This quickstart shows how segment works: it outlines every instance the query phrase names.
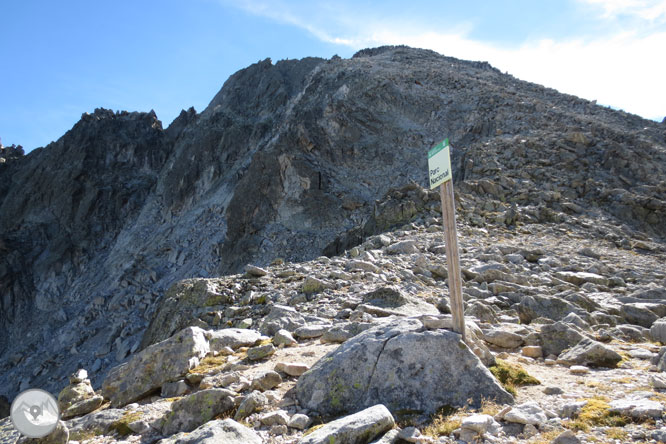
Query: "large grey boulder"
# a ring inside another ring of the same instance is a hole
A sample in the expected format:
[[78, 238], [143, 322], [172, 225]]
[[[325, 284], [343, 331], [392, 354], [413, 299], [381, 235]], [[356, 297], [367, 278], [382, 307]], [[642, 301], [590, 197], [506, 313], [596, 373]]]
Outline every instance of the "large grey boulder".
[[575, 329], [572, 325], [561, 322], [554, 322], [556, 323], [543, 325], [540, 332], [539, 337], [544, 356], [553, 355], [559, 355], [562, 351], [575, 345], [585, 337]]
[[479, 407], [482, 399], [491, 399], [501, 404], [514, 402], [512, 396], [503, 389], [479, 359], [461, 339], [460, 335], [444, 329], [426, 330], [418, 319], [410, 318], [394, 321], [368, 330], [351, 339], [321, 359], [308, 371], [299, 378], [296, 389], [297, 396], [302, 406], [324, 415], [337, 415], [358, 411], [376, 404], [383, 404], [391, 411], [410, 409], [431, 414], [443, 406], [462, 407], [471, 399], [471, 405]]
[[169, 339], [150, 346], [134, 356], [128, 362], [112, 368], [102, 385], [102, 393], [104, 397], [110, 400], [113, 407], [119, 407], [142, 398], [151, 392], [159, 388], [166, 382], [174, 381], [185, 375], [190, 369], [194, 368], [209, 351], [209, 344], [205, 336], [205, 331], [197, 327], [187, 327]]
[[584, 365], [594, 367], [608, 367], [613, 368], [622, 360], [622, 356], [607, 346], [601, 343], [588, 338], [584, 338], [574, 347], [559, 356], [559, 361], [569, 364]]
[[578, 286], [582, 285], [586, 283], [591, 283], [604, 286], [609, 286], [609, 279], [603, 276], [594, 273], [582, 272], [562, 271], [555, 273], [555, 277]]
[[225, 347], [229, 347], [235, 350], [240, 347], [251, 346], [263, 339], [268, 339], [255, 330], [249, 329], [227, 328], [219, 330], [206, 332], [206, 336], [209, 341], [211, 351], [220, 351]]
[[262, 444], [263, 441], [259, 435], [251, 429], [231, 419], [218, 420], [211, 421], [199, 427], [195, 430], [189, 433], [183, 432], [159, 441], [160, 444], [217, 444], [221, 443], [228, 444]]
[[551, 319], [555, 321], [561, 320], [567, 316], [570, 312], [583, 312], [584, 310], [567, 301], [557, 297], [541, 296], [525, 296], [515, 307], [518, 312], [521, 323], [529, 324], [533, 320], [540, 317]]
[[359, 412], [336, 420], [329, 423], [300, 439], [297, 444], [328, 444], [333, 443], [356, 444], [366, 444], [379, 435], [391, 429], [395, 423], [393, 417], [387, 408], [382, 405], [375, 405]]
[[515, 348], [523, 344], [524, 340], [522, 336], [512, 332], [497, 328], [498, 329], [493, 329], [483, 332], [483, 339], [487, 342], [502, 348]]
[[620, 308], [620, 315], [625, 319], [627, 323], [638, 325], [649, 329], [655, 321], [660, 318], [653, 311], [649, 309], [649, 305], [644, 303], [625, 303]]
[[280, 305], [273, 305], [270, 311], [261, 324], [259, 331], [266, 335], [271, 336], [275, 335], [279, 330], [283, 329], [292, 332], [305, 324], [305, 320], [302, 315], [297, 312], [294, 308]]
[[216, 416], [229, 410], [234, 406], [233, 397], [235, 393], [225, 389], [210, 389], [197, 392], [176, 401], [172, 405], [172, 411], [166, 416], [162, 425], [162, 433], [167, 436], [180, 432], [189, 432], [210, 420]]

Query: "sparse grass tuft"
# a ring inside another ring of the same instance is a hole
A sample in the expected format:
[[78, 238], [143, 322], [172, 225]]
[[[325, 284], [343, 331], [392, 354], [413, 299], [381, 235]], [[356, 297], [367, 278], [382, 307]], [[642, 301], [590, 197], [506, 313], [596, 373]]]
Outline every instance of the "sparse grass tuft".
[[587, 432], [592, 426], [622, 427], [631, 422], [629, 418], [616, 414], [610, 412], [610, 407], [608, 403], [608, 398], [602, 397], [597, 397], [586, 399], [587, 403], [581, 410], [577, 417], [573, 420], [564, 423], [565, 426], [573, 430]]
[[502, 410], [503, 406], [499, 405], [493, 401], [485, 399], [483, 399], [479, 413], [494, 416]]
[[226, 364], [227, 360], [226, 356], [209, 356], [204, 358], [200, 361], [199, 365], [189, 371], [189, 373], [196, 373], [205, 374]]
[[563, 432], [560, 430], [551, 430], [546, 432], [545, 432], [533, 437], [528, 440], [528, 444], [549, 444], [558, 436]]
[[530, 385], [537, 385], [542, 383], [539, 380], [530, 375], [519, 365], [510, 363], [500, 359], [496, 359], [496, 365], [489, 368], [491, 372], [499, 381], [506, 390], [514, 396], [516, 393], [516, 387]]
[[625, 384], [629, 384], [635, 381], [635, 378], [634, 378], [630, 376], [626, 376], [624, 377], [611, 379], [611, 382], [616, 383]]
[[628, 442], [629, 433], [620, 427], [609, 427], [605, 432], [606, 436], [611, 439], [618, 440], [621, 442]]

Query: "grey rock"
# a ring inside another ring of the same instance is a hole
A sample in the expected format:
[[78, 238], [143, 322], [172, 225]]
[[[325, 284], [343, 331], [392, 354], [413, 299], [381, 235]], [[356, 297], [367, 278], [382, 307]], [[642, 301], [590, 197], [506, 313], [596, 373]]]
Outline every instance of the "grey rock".
[[560, 387], [556, 386], [545, 386], [543, 390], [544, 394], [549, 395], [553, 395], [562, 394], [564, 390]]
[[234, 393], [228, 390], [222, 389], [210, 389], [197, 392], [180, 399], [174, 402], [171, 407], [171, 411], [165, 418], [161, 429], [163, 434], [168, 436], [181, 432], [188, 432], [192, 431], [201, 425], [209, 421], [219, 414], [223, 413], [234, 407], [233, 397]]
[[494, 324], [498, 322], [498, 320], [495, 313], [489, 305], [478, 301], [470, 302], [464, 312], [465, 316], [477, 318], [479, 321]]
[[653, 341], [659, 342], [666, 345], [666, 318], [660, 318], [653, 323], [650, 329], [650, 336]]
[[438, 314], [437, 308], [433, 305], [417, 298], [405, 294], [400, 288], [393, 286], [387, 286], [381, 287], [368, 293], [363, 296], [363, 301], [364, 305], [376, 307], [388, 310], [392, 313], [397, 313], [409, 316], [415, 316], [425, 314]]
[[338, 441], [347, 444], [366, 444], [379, 435], [387, 431], [393, 427], [395, 423], [393, 417], [387, 408], [382, 405], [375, 405], [366, 409], [345, 417], [336, 420], [326, 424], [322, 427], [303, 437], [298, 442], [298, 444], [327, 444]]
[[539, 296], [527, 296], [522, 299], [516, 307], [521, 323], [529, 324], [532, 320], [543, 317], [556, 321], [561, 320], [566, 317], [569, 313], [574, 312], [583, 311], [571, 303], [557, 297]]
[[666, 377], [658, 375], [651, 375], [649, 378], [649, 382], [651, 386], [658, 390], [666, 390]]
[[653, 431], [651, 435], [652, 439], [658, 442], [666, 442], [666, 427], [662, 427], [662, 428]]
[[603, 276], [597, 274], [584, 272], [573, 272], [563, 271], [561, 272], [556, 272], [555, 275], [558, 278], [567, 282], [580, 286], [586, 283], [591, 283], [604, 286], [609, 286], [609, 279]]
[[582, 442], [576, 436], [574, 432], [570, 430], [566, 430], [560, 434], [555, 438], [551, 442], [551, 444], [579, 444]]
[[262, 444], [263, 441], [259, 435], [251, 429], [231, 419], [226, 419], [222, 420], [216, 420], [208, 422], [192, 431], [188, 433], [183, 432], [161, 440], [159, 444], [215, 444], [219, 443], [230, 444]]
[[488, 433], [495, 435], [499, 432], [500, 426], [491, 415], [484, 414], [473, 414], [462, 419], [461, 428], [470, 430], [480, 435], [484, 435]]
[[622, 356], [605, 345], [601, 343], [588, 338], [584, 338], [575, 346], [559, 356], [559, 361], [567, 363], [595, 367], [609, 367], [613, 368], [622, 360]]
[[392, 429], [386, 433], [380, 438], [369, 444], [399, 444], [401, 440], [398, 435], [400, 434], [400, 429]]
[[290, 418], [287, 412], [283, 410], [277, 410], [261, 415], [258, 419], [262, 425], [268, 426], [279, 425], [288, 425]]
[[268, 401], [265, 395], [258, 391], [253, 391], [243, 399], [238, 408], [235, 414], [234, 419], [239, 420], [243, 419], [250, 415], [265, 405]]
[[289, 331], [283, 329], [279, 329], [273, 337], [273, 343], [276, 347], [285, 346], [289, 346], [296, 345], [297, 343], [293, 336]]
[[327, 283], [320, 279], [310, 276], [308, 276], [303, 283], [301, 289], [302, 292], [308, 294], [317, 293], [328, 287]]
[[122, 409], [109, 408], [90, 413], [86, 415], [72, 418], [67, 421], [67, 424], [72, 434], [81, 434], [81, 433], [97, 435], [103, 435], [111, 432], [113, 425], [117, 423], [126, 415], [127, 411]]
[[275, 353], [276, 349], [272, 344], [267, 344], [258, 346], [247, 349], [247, 358], [252, 361], [264, 359], [270, 356]]
[[409, 254], [418, 253], [419, 250], [415, 242], [410, 240], [405, 240], [407, 241], [402, 241], [395, 243], [391, 245], [386, 248], [386, 252], [390, 254]]
[[294, 308], [280, 305], [274, 305], [261, 324], [259, 331], [268, 336], [273, 336], [278, 331], [282, 329], [292, 332], [299, 327], [305, 325], [305, 320]]
[[239, 384], [242, 380], [240, 373], [236, 372], [231, 372], [229, 373], [217, 373], [219, 374], [204, 377], [199, 383], [199, 389], [205, 389], [214, 388], [218, 387], [225, 388], [233, 384]]
[[575, 313], [570, 313], [561, 320], [562, 323], [574, 325], [579, 328], [585, 330], [591, 329], [589, 323], [584, 320], [578, 315]]
[[633, 342], [642, 342], [646, 340], [649, 334], [649, 330], [647, 328], [636, 325], [621, 324], [610, 330], [609, 333], [612, 336], [621, 340]]
[[494, 329], [483, 332], [483, 339], [487, 342], [502, 348], [509, 348], [509, 349], [518, 347], [523, 344], [523, 338], [522, 336], [512, 332], [500, 329]]
[[249, 329], [227, 328], [224, 329], [206, 332], [206, 336], [209, 341], [211, 351], [220, 351], [225, 347], [229, 347], [234, 350], [239, 348], [252, 346], [259, 341], [267, 338], [257, 331]]
[[373, 326], [373, 323], [365, 322], [351, 322], [333, 326], [334, 327], [328, 329], [320, 339], [322, 342], [335, 343], [342, 343], [350, 339]]
[[370, 262], [359, 260], [354, 260], [347, 263], [346, 268], [351, 271], [357, 271], [355, 270], [375, 273], [379, 271], [378, 267]]
[[641, 327], [650, 328], [652, 324], [660, 318], [643, 303], [625, 303], [620, 308], [620, 314], [628, 323], [643, 326]]
[[252, 380], [251, 387], [254, 390], [258, 390], [263, 391], [270, 390], [276, 387], [282, 383], [282, 378], [278, 372], [272, 371], [267, 371], [262, 374], [256, 377]]
[[278, 362], [275, 367], [275, 370], [282, 372], [288, 375], [297, 377], [301, 375], [306, 372], [310, 368], [307, 364], [299, 362]]
[[95, 393], [90, 381], [86, 379], [76, 383], [72, 383], [63, 389], [58, 396], [58, 406], [61, 411], [65, 411], [71, 406], [81, 401], [94, 397]]
[[189, 391], [189, 387], [184, 380], [178, 380], [180, 381], [168, 382], [162, 385], [160, 396], [164, 398], [169, 398], [181, 396], [185, 394]]
[[635, 419], [656, 418], [660, 418], [666, 409], [664, 407], [660, 402], [647, 399], [616, 399], [609, 402], [610, 412], [630, 417]]
[[409, 426], [404, 428], [399, 431], [398, 438], [408, 442], [418, 442], [421, 440], [422, 436], [421, 432], [417, 428], [412, 426]]
[[297, 413], [292, 416], [289, 421], [288, 424], [289, 427], [294, 428], [298, 430], [304, 430], [310, 425], [312, 421], [307, 415], [303, 414], [299, 414]]
[[581, 410], [587, 403], [587, 401], [577, 401], [575, 402], [570, 402], [565, 404], [560, 407], [559, 412], [559, 416], [562, 418], [575, 418]]
[[553, 324], [542, 325], [539, 337], [544, 356], [553, 355], [559, 355], [562, 351], [576, 345], [585, 337], [571, 326], [562, 322], [557, 322]]
[[656, 356], [652, 359], [652, 363], [656, 366], [658, 370], [663, 372], [666, 371], [666, 346], [664, 346], [659, 349], [659, 351]]
[[294, 335], [302, 339], [311, 339], [318, 338], [324, 335], [324, 333], [330, 329], [331, 325], [321, 324], [310, 324], [298, 328], [294, 331]]
[[502, 416], [504, 421], [522, 424], [540, 425], [545, 423], [548, 419], [543, 409], [539, 405], [534, 402], [529, 402], [520, 404], [513, 407]]
[[68, 419], [73, 417], [87, 414], [95, 410], [101, 406], [104, 401], [104, 397], [100, 395], [93, 395], [92, 397], [81, 400], [71, 405], [64, 410], [61, 411], [61, 419]]
[[204, 330], [196, 327], [187, 327], [172, 337], [162, 342], [152, 345], [134, 356], [126, 363], [113, 368], [106, 377], [102, 386], [102, 393], [104, 397], [111, 400], [112, 406], [117, 407], [139, 399], [156, 389], [161, 387], [165, 382], [174, 381], [184, 376], [190, 369], [194, 368], [209, 351], [209, 345], [206, 339]]
[[263, 268], [254, 265], [248, 264], [245, 268], [246, 273], [252, 276], [258, 277], [262, 277], [268, 275], [269, 271]]
[[405, 409], [432, 413], [443, 405], [462, 406], [471, 398], [472, 405], [480, 405], [481, 399], [493, 399], [500, 403], [510, 403], [514, 399], [503, 390], [477, 357], [460, 339], [459, 335], [446, 330], [429, 331], [424, 329], [422, 323], [415, 319], [403, 319], [367, 330], [344, 344], [321, 359], [307, 372], [299, 378], [296, 389], [297, 396], [302, 406], [325, 415], [335, 415], [347, 412], [353, 412], [380, 403], [395, 411]]

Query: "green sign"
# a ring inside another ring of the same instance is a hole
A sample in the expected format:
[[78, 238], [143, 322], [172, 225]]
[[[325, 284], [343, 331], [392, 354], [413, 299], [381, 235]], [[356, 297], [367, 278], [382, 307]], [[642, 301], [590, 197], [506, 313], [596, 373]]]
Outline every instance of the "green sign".
[[429, 150], [428, 155], [429, 181], [431, 190], [432, 189], [447, 181], [452, 179], [450, 160], [450, 148], [448, 138], [433, 148]]

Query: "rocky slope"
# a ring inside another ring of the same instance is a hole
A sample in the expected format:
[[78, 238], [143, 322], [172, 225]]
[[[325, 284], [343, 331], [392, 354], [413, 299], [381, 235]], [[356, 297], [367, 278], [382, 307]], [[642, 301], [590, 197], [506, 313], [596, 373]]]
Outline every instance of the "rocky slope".
[[[436, 193], [412, 185], [396, 191], [379, 206], [392, 202], [417, 209], [407, 224], [368, 239], [343, 255], [298, 263], [275, 262], [267, 267], [248, 266], [245, 273], [216, 278], [184, 280], [168, 291], [153, 323], [145, 334], [151, 344], [111, 371], [95, 394], [86, 375], [75, 374], [60, 395], [69, 439], [87, 443], [128, 442], [199, 442], [206, 437], [232, 443], [280, 443], [369, 442], [382, 436], [385, 443], [516, 442], [662, 442], [666, 436], [666, 375], [666, 346], [666, 312], [663, 265], [666, 251], [662, 243], [638, 239], [603, 221], [591, 227], [582, 216], [561, 215], [561, 221], [478, 225], [477, 217], [488, 216], [484, 209], [464, 214], [464, 191], [458, 209], [469, 343], [464, 345], [451, 333], [442, 228]], [[513, 398], [496, 385], [482, 362], [499, 378], [518, 364], [529, 374], [513, 379]], [[3, 444], [16, 442], [6, 419], [0, 426]], [[453, 409], [437, 413], [442, 405]]]
[[[452, 145], [463, 253], [476, 266], [491, 260], [504, 266], [475, 271], [467, 264], [466, 288], [484, 302], [467, 305], [485, 313], [484, 305], [513, 311], [503, 320], [524, 323], [573, 311], [591, 326], [629, 323], [647, 328], [663, 314], [666, 127], [499, 73], [487, 64], [455, 60], [415, 48], [381, 48], [362, 51], [350, 59], [283, 61], [273, 65], [268, 59], [232, 75], [205, 111], [185, 110], [165, 131], [153, 113], [115, 113], [96, 109], [56, 143], [0, 165], [1, 385], [10, 399], [23, 387], [43, 387], [57, 393], [79, 366], [90, 370], [94, 388], [100, 387], [108, 369], [190, 324], [209, 329], [260, 321], [274, 302], [305, 308], [312, 298], [296, 287], [288, 291], [264, 279], [258, 283], [239, 278], [234, 283], [215, 283], [212, 294], [203, 299], [178, 296], [197, 293], [184, 282], [165, 292], [176, 280], [242, 271], [247, 263], [264, 266], [280, 256], [288, 261], [343, 255], [369, 237], [414, 220], [407, 236], [418, 244], [411, 253], [421, 262], [401, 264], [393, 255], [381, 269], [366, 258], [370, 281], [407, 285], [411, 278], [431, 289], [430, 295], [413, 294], [436, 311], [435, 305], [445, 290], [442, 250], [423, 243], [436, 231], [438, 199], [415, 184], [425, 184], [426, 150], [447, 135]], [[327, 320], [343, 310], [356, 308], [322, 304], [316, 315]], [[365, 287], [327, 287], [327, 291], [347, 289], [338, 297], [353, 300]], [[564, 304], [549, 312], [551, 300], [564, 300], [583, 309]], [[259, 283], [265, 284], [268, 294], [261, 296]], [[417, 252], [435, 254], [420, 260]]]

